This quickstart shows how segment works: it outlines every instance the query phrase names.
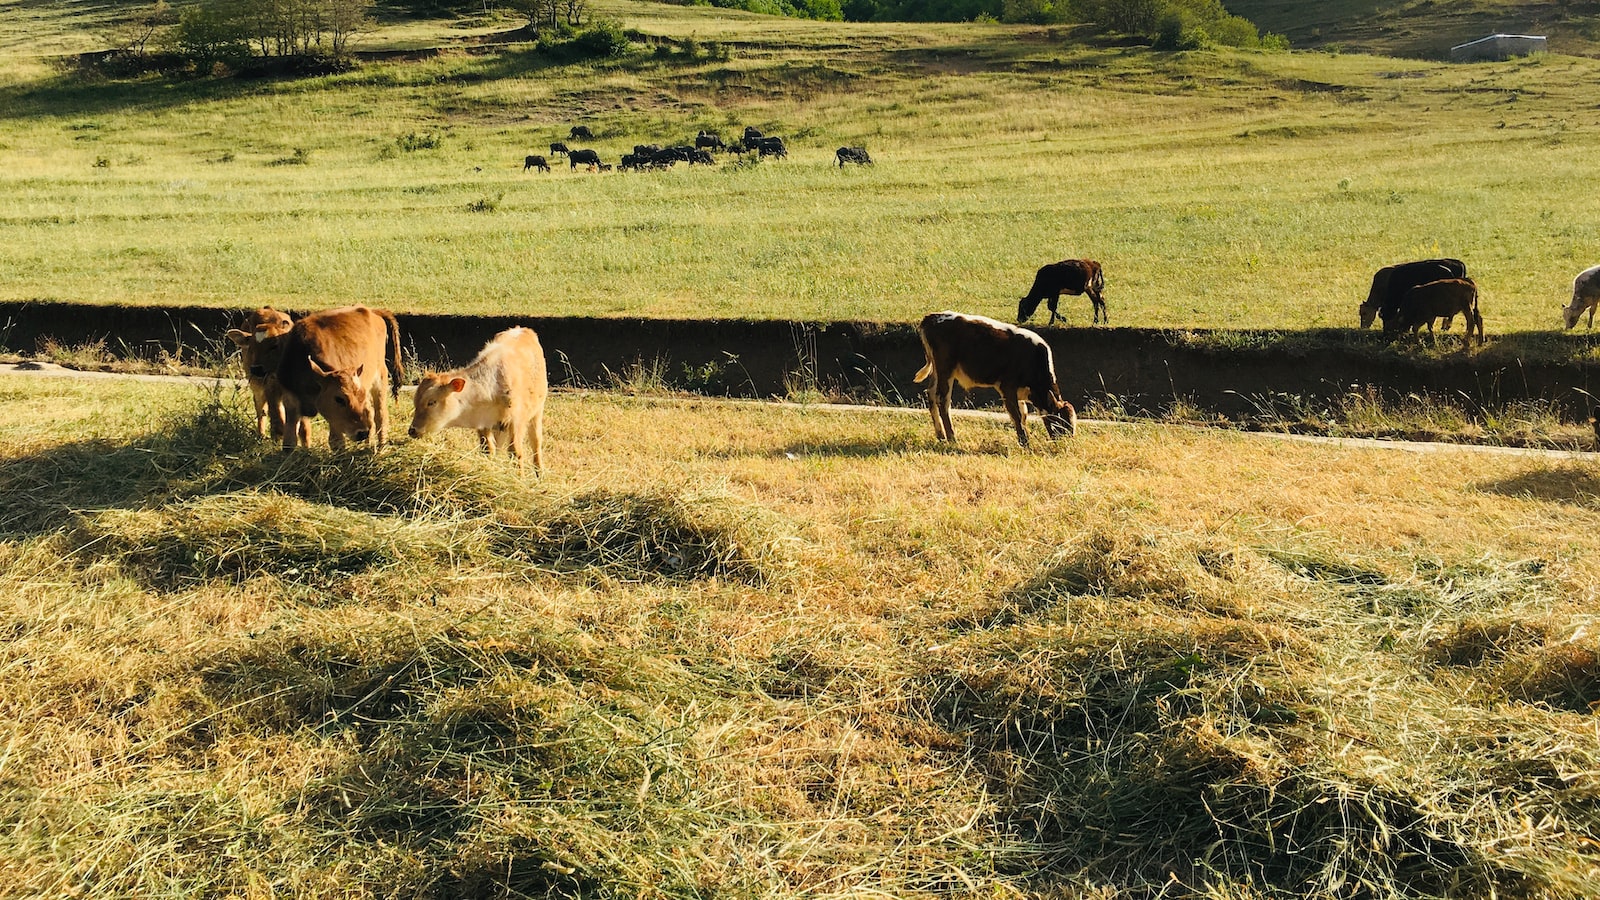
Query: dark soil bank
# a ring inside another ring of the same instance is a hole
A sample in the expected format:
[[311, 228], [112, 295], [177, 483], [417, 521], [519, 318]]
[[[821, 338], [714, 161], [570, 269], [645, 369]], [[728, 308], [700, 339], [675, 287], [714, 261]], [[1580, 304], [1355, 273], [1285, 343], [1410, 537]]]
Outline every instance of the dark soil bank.
[[[1341, 328], [1307, 332], [1217, 332], [1114, 328], [1040, 328], [1054, 349], [1062, 390], [1073, 403], [1109, 396], [1130, 412], [1160, 412], [1179, 397], [1188, 404], [1230, 416], [1250, 415], [1275, 398], [1319, 403], [1367, 385], [1393, 396], [1426, 392], [1468, 407], [1502, 408], [1528, 399], [1556, 403], [1572, 421], [1585, 418], [1600, 387], [1600, 365], [1593, 361], [1600, 338], [1580, 332], [1510, 337], [1476, 353], [1425, 353], [1414, 340], [1393, 344], [1380, 334]], [[665, 320], [417, 315], [401, 315], [402, 340], [419, 365], [436, 368], [466, 363], [492, 334], [513, 325], [527, 325], [541, 334], [554, 384], [594, 386], [641, 369], [670, 386], [717, 395], [768, 397], [815, 389], [855, 399], [921, 403], [920, 389], [911, 379], [924, 362], [920, 340], [911, 324], [721, 320]], [[192, 307], [123, 307], [28, 302], [0, 304], [0, 347], [30, 353], [48, 339], [69, 347], [103, 341], [108, 353], [149, 359], [186, 349], [219, 357], [232, 349], [223, 332], [242, 321], [242, 310]], [[1460, 334], [1452, 331], [1440, 344], [1453, 348]]]

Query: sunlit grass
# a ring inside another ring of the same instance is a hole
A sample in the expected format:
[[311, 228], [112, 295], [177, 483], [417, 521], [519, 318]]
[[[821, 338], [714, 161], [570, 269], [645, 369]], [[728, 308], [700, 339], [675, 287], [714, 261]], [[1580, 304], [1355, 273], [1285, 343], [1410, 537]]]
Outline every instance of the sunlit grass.
[[255, 439], [244, 396], [181, 387], [14, 379], [0, 383], [0, 700], [9, 829], [0, 858], [22, 891], [110, 898], [240, 892], [263, 880], [312, 896], [475, 896], [491, 890], [649, 896], [940, 896], [967, 891], [1037, 895], [1324, 896], [1339, 882], [1430, 895], [1440, 883], [1585, 898], [1600, 878], [1583, 780], [1596, 764], [1591, 702], [1600, 698], [1593, 636], [1600, 482], [1583, 466], [1445, 452], [1433, 456], [1302, 446], [1163, 427], [1101, 426], [1022, 452], [1004, 422], [970, 422], [958, 451], [936, 445], [924, 417], [589, 394], [551, 397], [545, 479], [520, 481], [510, 464], [478, 455], [465, 435], [336, 457], [320, 449], [285, 460]]
[[[367, 65], [357, 72], [300, 82], [80, 84], [40, 69], [5, 89], [7, 168], [0, 178], [3, 296], [108, 303], [322, 306], [361, 300], [405, 311], [910, 320], [934, 307], [1007, 314], [1041, 262], [1086, 255], [1104, 262], [1114, 324], [1168, 327], [1345, 327], [1378, 264], [1434, 254], [1464, 257], [1482, 286], [1488, 331], [1548, 330], [1596, 235], [1580, 193], [1543, 188], [1586, 178], [1598, 128], [1584, 105], [1595, 63], [1570, 57], [1465, 67], [1319, 54], [1164, 54], [1074, 45], [1070, 32], [995, 26], [853, 26], [716, 15], [691, 8], [619, 4], [614, 10], [637, 27], [741, 42], [730, 61], [639, 58], [617, 66], [551, 65], [529, 49]], [[731, 136], [750, 123], [789, 137], [791, 160], [651, 174], [521, 173], [521, 162], [581, 121], [597, 129], [596, 147], [613, 163], [635, 143], [679, 141], [706, 127]], [[838, 171], [834, 147], [866, 143], [879, 165]], [[406, 135], [438, 136], [436, 149], [401, 150]]]

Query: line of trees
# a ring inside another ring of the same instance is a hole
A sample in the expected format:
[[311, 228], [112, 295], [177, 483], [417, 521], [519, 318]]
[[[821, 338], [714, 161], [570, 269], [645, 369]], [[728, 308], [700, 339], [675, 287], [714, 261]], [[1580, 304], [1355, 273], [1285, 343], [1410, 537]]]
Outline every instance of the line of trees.
[[1024, 24], [1096, 23], [1114, 32], [1147, 38], [1164, 49], [1192, 49], [1210, 44], [1277, 49], [1287, 48], [1289, 42], [1280, 35], [1261, 35], [1255, 25], [1244, 18], [1228, 13], [1221, 0], [843, 0], [843, 18], [854, 21], [995, 21]]
[[348, 54], [352, 38], [372, 24], [368, 16], [373, 0], [202, 0], [177, 12], [164, 0], [160, 0], [130, 17], [110, 37], [116, 48], [138, 58], [159, 50], [201, 67], [218, 62], [233, 63], [252, 57], [276, 58], [307, 57], [342, 59]]

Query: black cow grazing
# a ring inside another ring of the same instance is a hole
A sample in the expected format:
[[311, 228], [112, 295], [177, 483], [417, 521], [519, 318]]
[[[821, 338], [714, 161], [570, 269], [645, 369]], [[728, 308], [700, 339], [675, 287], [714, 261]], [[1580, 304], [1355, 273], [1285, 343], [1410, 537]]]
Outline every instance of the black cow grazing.
[[744, 129], [742, 141], [748, 147], [753, 146], [755, 142], [766, 136], [759, 130], [753, 127], [748, 126]]
[[1029, 293], [1020, 300], [1018, 308], [1018, 324], [1024, 323], [1030, 318], [1041, 301], [1047, 300], [1050, 314], [1049, 325], [1066, 319], [1058, 314], [1059, 297], [1063, 293], [1074, 295], [1088, 294], [1093, 306], [1093, 322], [1109, 324], [1108, 310], [1102, 296], [1104, 281], [1101, 266], [1097, 261], [1086, 259], [1073, 259], [1045, 265], [1038, 270]]
[[742, 158], [745, 153], [750, 151], [742, 141], [736, 141], [726, 147], [727, 151]]
[[594, 137], [591, 131], [587, 126], [579, 125], [571, 127], [568, 139], [573, 140], [581, 139], [592, 140]]
[[1394, 330], [1417, 332], [1425, 323], [1432, 338], [1434, 334], [1433, 325], [1435, 319], [1444, 318], [1446, 330], [1456, 313], [1463, 315], [1466, 325], [1463, 347], [1469, 345], [1473, 332], [1477, 332], [1479, 346], [1485, 342], [1483, 320], [1478, 308], [1478, 291], [1474, 282], [1469, 277], [1437, 280], [1411, 288], [1401, 300], [1395, 319]]
[[1383, 319], [1383, 331], [1398, 331], [1396, 317], [1401, 299], [1411, 288], [1436, 280], [1466, 277], [1466, 266], [1461, 260], [1444, 258], [1415, 261], [1382, 268], [1375, 273], [1367, 300], [1359, 306], [1360, 325], [1363, 329], [1370, 327], [1376, 317]]
[[700, 131], [695, 140], [695, 148], [710, 151], [727, 149], [719, 135], [713, 132]]
[[704, 149], [695, 149], [690, 153], [688, 162], [692, 166], [697, 164], [704, 165], [715, 165], [715, 159], [709, 151]]
[[574, 169], [581, 164], [597, 168], [601, 165], [601, 161], [596, 151], [589, 149], [577, 149], [569, 152], [568, 157], [570, 167]]
[[662, 149], [658, 144], [642, 144], [634, 146], [633, 151], [634, 155], [644, 157], [649, 157]]
[[975, 387], [993, 387], [1000, 392], [1022, 447], [1028, 446], [1025, 404], [1032, 404], [1043, 416], [1046, 429], [1052, 439], [1075, 432], [1077, 418], [1073, 406], [1061, 398], [1050, 346], [1034, 332], [984, 317], [948, 311], [927, 315], [917, 327], [928, 361], [914, 378], [920, 383], [932, 375], [934, 379], [928, 390], [928, 404], [937, 440], [955, 442], [949, 411], [953, 386], [959, 383], [968, 391]]
[[843, 168], [846, 162], [854, 163], [858, 165], [874, 165], [873, 161], [864, 147], [841, 147], [835, 152], [839, 168]]
[[763, 137], [756, 140], [753, 147], [757, 152], [759, 157], [774, 156], [778, 158], [786, 158], [789, 153], [781, 137]]
[[527, 155], [525, 159], [523, 172], [525, 172], [532, 168], [544, 172], [552, 171], [545, 157], [540, 155]]
[[569, 151], [567, 145], [562, 142], [552, 142], [549, 147], [551, 155], [568, 155]]

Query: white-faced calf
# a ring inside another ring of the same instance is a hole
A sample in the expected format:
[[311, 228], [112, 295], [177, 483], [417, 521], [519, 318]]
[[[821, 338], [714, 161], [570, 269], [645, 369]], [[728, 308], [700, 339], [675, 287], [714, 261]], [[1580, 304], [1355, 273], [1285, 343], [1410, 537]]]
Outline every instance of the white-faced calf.
[[402, 375], [398, 324], [391, 312], [355, 306], [314, 313], [299, 320], [290, 331], [277, 373], [284, 392], [284, 450], [294, 450], [293, 432], [300, 428], [302, 418], [320, 414], [328, 420], [330, 446], [336, 450], [344, 448], [347, 436], [361, 442], [372, 438], [377, 449], [386, 442], [389, 423], [388, 399], [397, 395]]
[[425, 374], [418, 384], [410, 436], [418, 439], [450, 426], [477, 430], [482, 448], [492, 455], [498, 442], [503, 442], [524, 471], [530, 450], [536, 472], [542, 472], [542, 418], [548, 390], [545, 356], [535, 331], [516, 326], [495, 336], [466, 367], [445, 372]]
[[1028, 445], [1024, 404], [1029, 402], [1041, 411], [1047, 432], [1052, 438], [1075, 433], [1076, 415], [1073, 406], [1061, 398], [1049, 345], [1035, 333], [986, 317], [947, 311], [927, 315], [918, 326], [928, 363], [914, 377], [919, 383], [933, 376], [928, 392], [928, 404], [937, 440], [955, 440], [950, 414], [952, 387], [958, 383], [968, 390], [977, 387], [992, 387], [1000, 392], [1022, 447]]

